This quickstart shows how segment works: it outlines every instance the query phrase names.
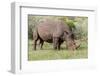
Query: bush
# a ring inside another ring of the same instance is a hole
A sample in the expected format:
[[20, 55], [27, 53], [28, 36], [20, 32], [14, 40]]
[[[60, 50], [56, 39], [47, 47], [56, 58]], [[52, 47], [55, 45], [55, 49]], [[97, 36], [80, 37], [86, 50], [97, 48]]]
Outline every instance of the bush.
[[74, 33], [77, 39], [81, 39], [83, 37], [87, 37], [87, 35], [88, 29], [87, 31], [88, 23], [88, 18], [87, 17], [83, 17], [69, 16], [37, 16], [29, 15], [28, 18], [28, 38], [31, 39], [32, 39], [33, 35], [33, 31], [40, 21], [41, 23], [41, 20], [43, 20], [47, 18], [55, 20], [58, 20], [56, 19], [64, 21], [70, 28]]

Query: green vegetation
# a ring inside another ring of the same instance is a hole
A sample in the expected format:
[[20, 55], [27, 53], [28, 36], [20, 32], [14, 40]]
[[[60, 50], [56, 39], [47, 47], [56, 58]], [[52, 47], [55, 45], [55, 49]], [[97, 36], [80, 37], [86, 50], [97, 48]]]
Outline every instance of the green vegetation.
[[[87, 43], [88, 37], [88, 17], [71, 16], [39, 16], [29, 15], [28, 18], [28, 60], [47, 60], [62, 59], [72, 59], [87, 58], [88, 56], [88, 41]], [[60, 51], [56, 50], [53, 50], [53, 48], [52, 44], [48, 43], [45, 42], [43, 46], [43, 50], [40, 50], [39, 48], [39, 44], [36, 51], [33, 50], [33, 44], [34, 46], [32, 39], [33, 32], [38, 23], [39, 23], [44, 20], [47, 19], [47, 18], [55, 20], [61, 20], [65, 22], [67, 26], [68, 25], [71, 28], [75, 35], [75, 38], [78, 43], [81, 43], [80, 47], [77, 50], [73, 51], [68, 50], [67, 51], [66, 46], [64, 42], [61, 46], [61, 50]]]
[[76, 59], [83, 58], [87, 58], [88, 54], [87, 56], [88, 53], [87, 48], [87, 44], [84, 42], [80, 43], [82, 44], [79, 49], [74, 51], [68, 50], [67, 50], [64, 42], [61, 47], [62, 47], [60, 51], [58, 50], [53, 50], [52, 45], [53, 44], [48, 43], [44, 43], [43, 49], [41, 51], [39, 48], [39, 44], [37, 49], [35, 52], [33, 49], [33, 43], [32, 42], [34, 41], [30, 40], [29, 41], [29, 45], [28, 43], [29, 46], [28, 51], [29, 49], [28, 54], [28, 59], [29, 61], [36, 60], [48, 60], [63, 59]]

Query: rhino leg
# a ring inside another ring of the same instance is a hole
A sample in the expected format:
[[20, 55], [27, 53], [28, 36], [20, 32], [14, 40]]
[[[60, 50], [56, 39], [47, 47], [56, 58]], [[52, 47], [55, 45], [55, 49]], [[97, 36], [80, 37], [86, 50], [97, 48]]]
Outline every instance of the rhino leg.
[[36, 50], [37, 42], [38, 39], [34, 40], [34, 50]]
[[55, 51], [58, 47], [58, 44], [59, 38], [55, 37], [53, 37], [53, 47]]
[[40, 40], [40, 49], [42, 49], [44, 42], [43, 40]]
[[58, 50], [60, 50], [60, 47], [62, 43], [61, 39], [59, 39], [58, 46]]
[[60, 50], [61, 43], [59, 43], [58, 46], [58, 50]]
[[34, 50], [36, 50], [37, 42], [39, 38], [37, 31], [34, 31], [33, 34], [33, 38]]

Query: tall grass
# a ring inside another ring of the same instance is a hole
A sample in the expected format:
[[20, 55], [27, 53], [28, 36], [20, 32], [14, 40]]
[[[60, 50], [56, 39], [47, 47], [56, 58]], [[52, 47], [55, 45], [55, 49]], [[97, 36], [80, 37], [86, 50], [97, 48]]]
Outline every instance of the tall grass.
[[77, 59], [84, 58], [88, 58], [87, 43], [85, 42], [81, 42], [81, 45], [79, 49], [74, 51], [68, 50], [66, 49], [65, 44], [64, 42], [61, 47], [62, 47], [60, 51], [58, 50], [53, 50], [52, 44], [46, 43], [44, 43], [43, 48], [42, 50], [39, 49], [39, 45], [37, 45], [37, 50], [35, 50], [37, 51], [33, 50], [33, 42], [34, 41], [30, 40], [28, 42], [28, 59], [29, 61], [36, 60], [49, 60], [64, 59]]

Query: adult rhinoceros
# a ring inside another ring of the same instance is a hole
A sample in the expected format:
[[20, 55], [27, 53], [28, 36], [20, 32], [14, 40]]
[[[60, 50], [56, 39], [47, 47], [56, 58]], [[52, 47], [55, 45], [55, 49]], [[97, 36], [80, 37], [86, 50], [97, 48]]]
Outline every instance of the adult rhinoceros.
[[67, 49], [74, 50], [79, 46], [76, 46], [76, 44], [74, 40], [74, 35], [72, 31], [69, 27], [69, 26], [65, 24], [62, 20], [55, 20], [47, 19], [39, 23], [35, 29], [34, 34], [33, 32], [34, 42], [34, 50], [36, 50], [37, 41], [40, 40], [41, 48], [42, 48], [44, 41], [49, 43], [53, 43], [53, 48], [56, 49], [60, 50], [60, 47], [63, 42], [66, 41], [66, 46], [69, 48]]

